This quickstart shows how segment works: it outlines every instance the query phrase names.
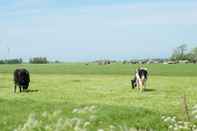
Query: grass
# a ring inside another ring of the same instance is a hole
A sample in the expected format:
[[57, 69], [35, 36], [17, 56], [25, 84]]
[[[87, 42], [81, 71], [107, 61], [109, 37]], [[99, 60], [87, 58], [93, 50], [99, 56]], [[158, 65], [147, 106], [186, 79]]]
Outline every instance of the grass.
[[[148, 84], [148, 90], [143, 93], [140, 93], [135, 90], [132, 90], [130, 84], [131, 74], [137, 66], [129, 65], [115, 64], [103, 66], [99, 66], [94, 64], [87, 65], [80, 63], [76, 64], [72, 63], [66, 64], [38, 65], [0, 65], [0, 126], [2, 131], [6, 131], [11, 130], [24, 123], [30, 113], [34, 112], [38, 114], [47, 111], [63, 110], [64, 116], [73, 117], [72, 110], [75, 108], [91, 105], [96, 105], [99, 109], [96, 114], [97, 120], [93, 125], [92, 129], [96, 130], [99, 126], [104, 128], [108, 125], [113, 124], [125, 124], [132, 127], [152, 128], [159, 131], [166, 130], [161, 120], [161, 116], [175, 114], [181, 119], [183, 119], [181, 108], [181, 97], [185, 94], [187, 95], [189, 104], [191, 106], [197, 103], [197, 98], [196, 94], [197, 90], [197, 65], [192, 64], [184, 65], [146, 65], [150, 70], [151, 75]], [[20, 67], [24, 67], [30, 70], [31, 74], [31, 83], [30, 88], [32, 92], [24, 93], [19, 93], [14, 94], [13, 91], [12, 73], [14, 69]], [[101, 121], [104, 123], [99, 123]]]
[[[78, 74], [82, 75], [86, 74], [105, 75], [131, 75], [139, 65], [123, 64], [100, 65], [95, 64], [91, 64], [87, 65], [83, 63], [67, 63], [63, 64], [53, 64], [33, 65], [29, 64], [19, 65], [0, 65], [0, 73], [13, 73], [13, 69], [20, 67], [24, 67], [29, 69], [31, 73], [40, 74]], [[197, 65], [195, 64], [174, 64], [170, 65], [158, 64], [150, 64], [145, 66], [149, 69], [151, 75], [164, 76], [197, 76]]]

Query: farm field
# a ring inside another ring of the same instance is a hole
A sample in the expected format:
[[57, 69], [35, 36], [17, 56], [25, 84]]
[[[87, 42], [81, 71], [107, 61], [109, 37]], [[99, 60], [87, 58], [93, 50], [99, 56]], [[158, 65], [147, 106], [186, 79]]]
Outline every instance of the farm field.
[[[82, 63], [68, 63], [66, 64], [33, 65], [0, 65], [0, 126], [2, 131], [9, 131], [15, 129], [26, 122], [29, 114], [34, 113], [40, 115], [44, 112], [53, 113], [51, 112], [62, 110], [61, 117], [65, 117], [72, 118], [77, 116], [86, 119], [88, 114], [73, 113], [73, 110], [76, 109], [90, 106], [94, 106], [96, 111], [92, 113], [96, 118], [88, 128], [88, 129], [93, 131], [100, 129], [109, 130], [109, 126], [113, 125], [115, 126], [124, 125], [131, 127], [146, 129], [153, 129], [157, 131], [166, 131], [166, 128], [161, 120], [161, 116], [166, 115], [175, 115], [182, 120], [184, 117], [182, 109], [182, 97], [185, 93], [190, 107], [197, 104], [197, 65], [193, 64], [161, 65], [160, 64], [146, 65], [150, 72], [150, 77], [147, 86], [147, 90], [142, 93], [131, 89], [130, 81], [133, 75], [131, 75], [138, 66], [138, 65], [119, 64], [103, 65], [90, 64], [86, 65]], [[17, 90], [16, 95], [14, 92], [12, 73], [16, 68], [20, 68], [22, 67], [27, 68], [31, 74], [30, 92], [21, 93]]]

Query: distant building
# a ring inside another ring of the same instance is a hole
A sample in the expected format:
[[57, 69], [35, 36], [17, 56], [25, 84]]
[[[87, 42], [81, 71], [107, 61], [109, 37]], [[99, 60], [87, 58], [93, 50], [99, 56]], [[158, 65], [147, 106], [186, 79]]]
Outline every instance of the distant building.
[[173, 61], [164, 61], [163, 64], [177, 64], [179, 62]]
[[179, 60], [178, 64], [179, 63], [182, 64], [186, 64], [191, 63], [187, 60]]

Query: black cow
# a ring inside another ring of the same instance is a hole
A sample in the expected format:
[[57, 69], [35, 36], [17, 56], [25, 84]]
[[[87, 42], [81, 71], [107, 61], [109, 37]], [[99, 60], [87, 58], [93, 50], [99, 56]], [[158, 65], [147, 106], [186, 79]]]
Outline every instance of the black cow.
[[141, 90], [143, 90], [145, 88], [146, 82], [148, 78], [148, 72], [146, 68], [138, 68], [135, 73], [134, 79], [132, 81], [131, 79], [131, 84], [133, 89], [136, 87]]
[[27, 90], [29, 86], [30, 81], [30, 77], [29, 72], [25, 69], [16, 69], [14, 72], [14, 84], [15, 82], [14, 92], [16, 92], [17, 85], [18, 87], [19, 85], [20, 92], [23, 90], [21, 89], [26, 90]]

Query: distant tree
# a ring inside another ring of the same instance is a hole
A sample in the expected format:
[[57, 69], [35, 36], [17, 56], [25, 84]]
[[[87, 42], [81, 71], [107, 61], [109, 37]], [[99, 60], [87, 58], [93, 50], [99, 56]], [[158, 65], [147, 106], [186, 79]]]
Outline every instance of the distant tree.
[[194, 63], [193, 55], [190, 51], [189, 53], [185, 54], [185, 60], [187, 60], [192, 63]]
[[49, 62], [46, 57], [35, 57], [31, 59], [30, 59], [29, 63], [34, 64], [45, 64], [49, 63]]
[[0, 64], [5, 64], [5, 61], [4, 60], [0, 60]]
[[56, 60], [55, 59], [54, 63], [58, 64], [62, 62], [58, 60]]
[[128, 61], [127, 60], [123, 60], [122, 64], [123, 63], [124, 64], [128, 64]]
[[23, 61], [20, 57], [20, 59], [15, 58], [17, 59], [10, 59], [4, 60], [0, 60], [0, 64], [22, 64], [23, 62]]
[[195, 48], [193, 48], [191, 52], [191, 56], [192, 62], [196, 63], [197, 61], [197, 47]]
[[185, 44], [183, 44], [179, 46], [175, 49], [174, 50], [171, 57], [171, 60], [177, 61], [181, 60], [185, 60], [188, 58], [186, 57], [187, 45]]

